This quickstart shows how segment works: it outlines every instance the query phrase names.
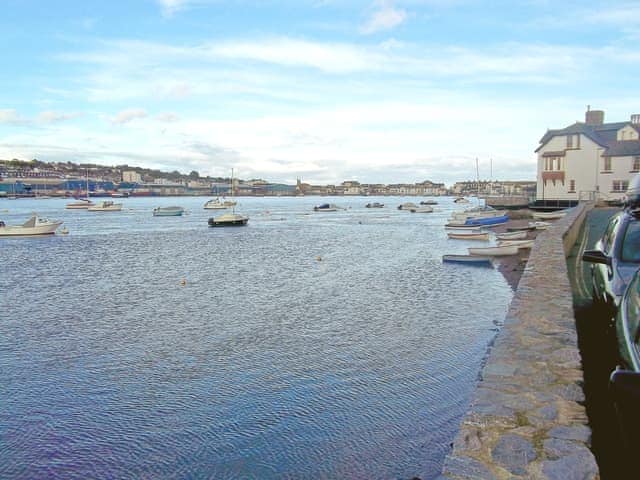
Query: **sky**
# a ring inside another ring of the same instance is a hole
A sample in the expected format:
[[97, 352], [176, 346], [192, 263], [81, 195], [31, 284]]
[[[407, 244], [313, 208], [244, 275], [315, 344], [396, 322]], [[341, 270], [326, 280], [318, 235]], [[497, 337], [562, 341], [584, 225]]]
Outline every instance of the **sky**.
[[365, 183], [412, 183], [427, 180], [449, 184], [476, 178], [476, 158], [481, 179], [535, 180], [537, 143], [548, 128], [562, 128], [583, 119], [586, 108], [605, 110], [605, 121], [627, 121], [632, 113], [640, 113], [640, 95], [635, 87], [640, 71], [640, 3], [627, 1], [467, 0], [138, 0], [123, 1], [1, 0], [0, 157], [139, 166], [227, 177], [232, 167], [241, 179], [262, 178], [271, 182], [333, 184], [352, 179]]

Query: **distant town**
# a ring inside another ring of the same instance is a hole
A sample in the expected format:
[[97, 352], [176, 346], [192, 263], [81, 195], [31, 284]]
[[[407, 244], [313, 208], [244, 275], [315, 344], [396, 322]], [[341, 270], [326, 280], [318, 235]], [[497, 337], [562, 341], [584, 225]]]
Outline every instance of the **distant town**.
[[77, 164], [70, 162], [49, 163], [36, 160], [28, 161], [14, 159], [0, 161], [0, 196], [68, 196], [85, 195], [88, 189], [90, 196], [192, 196], [227, 195], [232, 194], [242, 196], [303, 196], [307, 195], [326, 196], [424, 196], [469, 195], [535, 197], [536, 181], [469, 180], [458, 182], [448, 188], [444, 184], [426, 180], [412, 184], [369, 184], [351, 180], [344, 181], [338, 185], [313, 185], [298, 179], [295, 185], [274, 183], [261, 179], [244, 180], [219, 177], [202, 176], [195, 170], [186, 175], [176, 171], [168, 172], [126, 165], [110, 167], [92, 164]]

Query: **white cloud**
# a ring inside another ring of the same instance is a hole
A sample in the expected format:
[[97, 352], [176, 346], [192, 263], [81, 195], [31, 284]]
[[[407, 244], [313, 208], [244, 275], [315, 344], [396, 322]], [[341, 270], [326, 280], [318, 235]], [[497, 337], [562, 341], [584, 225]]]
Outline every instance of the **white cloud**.
[[176, 13], [183, 8], [188, 2], [188, 0], [157, 0], [161, 8], [161, 12], [164, 18], [168, 18], [172, 17]]
[[157, 120], [161, 121], [162, 122], [174, 122], [179, 120], [179, 116], [173, 113], [169, 112], [164, 112], [166, 113], [161, 113], [156, 116]]
[[130, 109], [126, 109], [121, 111], [112, 119], [112, 123], [121, 125], [132, 121], [136, 119], [139, 119], [147, 117], [147, 113], [144, 109], [136, 108], [132, 108]]
[[28, 123], [28, 121], [22, 117], [20, 115], [15, 109], [0, 109], [0, 124], [16, 125], [20, 125]]
[[54, 111], [43, 111], [38, 114], [37, 121], [40, 123], [47, 124], [59, 122], [72, 119], [81, 115], [78, 113], [65, 113]]
[[380, 0], [376, 2], [376, 9], [371, 15], [365, 24], [361, 27], [360, 31], [365, 34], [372, 34], [380, 31], [384, 31], [392, 29], [403, 23], [407, 18], [407, 12], [404, 10], [395, 6], [391, 0]]

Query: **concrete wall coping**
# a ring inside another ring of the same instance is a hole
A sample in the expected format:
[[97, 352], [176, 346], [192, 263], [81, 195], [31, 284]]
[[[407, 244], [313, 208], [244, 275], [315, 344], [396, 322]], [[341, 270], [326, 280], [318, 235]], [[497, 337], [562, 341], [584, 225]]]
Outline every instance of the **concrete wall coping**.
[[572, 303], [572, 294], [566, 263], [566, 253], [573, 244], [590, 205], [581, 204], [538, 236], [532, 249], [524, 272], [505, 319], [503, 328], [496, 337], [488, 355], [468, 411], [463, 419], [451, 452], [445, 460], [441, 479], [460, 480], [478, 480], [528, 478], [535, 479], [582, 480], [599, 479], [599, 470], [594, 456], [589, 448], [591, 434], [584, 405], [583, 377]]

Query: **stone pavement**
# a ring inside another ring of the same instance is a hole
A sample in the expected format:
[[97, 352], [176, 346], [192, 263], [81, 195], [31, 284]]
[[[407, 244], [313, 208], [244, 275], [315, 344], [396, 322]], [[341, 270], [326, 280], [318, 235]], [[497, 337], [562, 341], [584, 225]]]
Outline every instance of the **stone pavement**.
[[467, 414], [463, 420], [451, 453], [446, 459], [441, 479], [458, 480], [546, 479], [579, 480], [599, 479], [598, 467], [589, 446], [591, 434], [584, 406], [583, 375], [573, 312], [571, 288], [568, 277], [563, 239], [567, 231], [581, 221], [584, 207], [579, 207], [538, 236], [501, 331], [494, 342]]

